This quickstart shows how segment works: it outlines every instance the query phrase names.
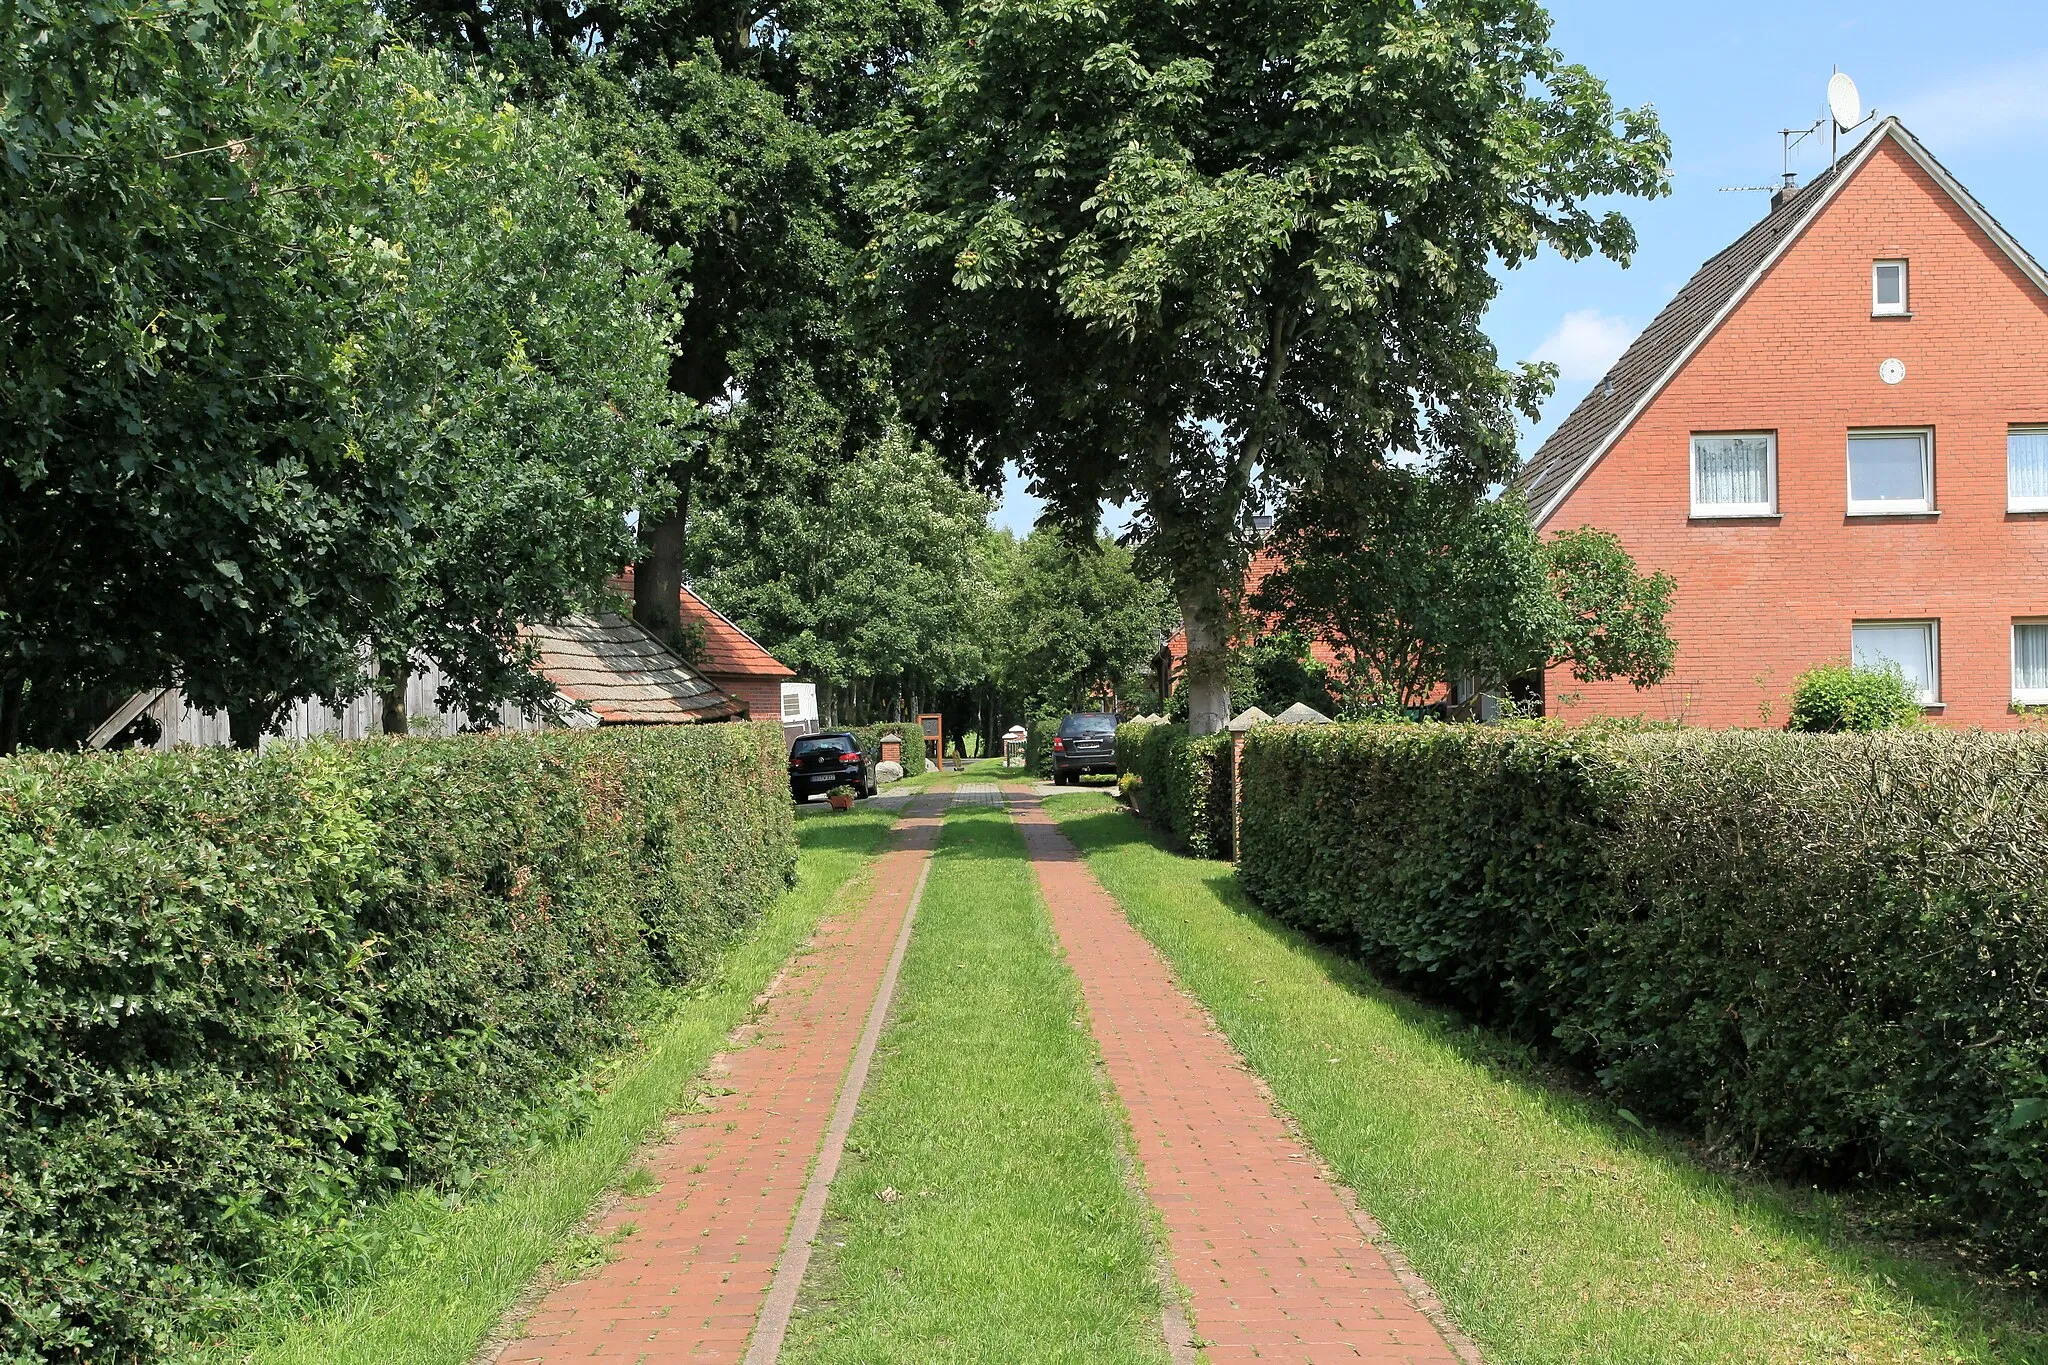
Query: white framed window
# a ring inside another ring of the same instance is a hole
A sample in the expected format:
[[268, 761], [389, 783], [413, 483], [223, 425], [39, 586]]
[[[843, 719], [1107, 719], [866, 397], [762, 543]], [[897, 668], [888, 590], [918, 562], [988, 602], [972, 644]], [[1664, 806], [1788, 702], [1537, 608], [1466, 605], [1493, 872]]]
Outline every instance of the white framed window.
[[1902, 259], [1874, 261], [1872, 283], [1872, 315], [1885, 316], [1904, 315], [1908, 313], [1908, 263]]
[[1691, 513], [1697, 517], [1771, 516], [1777, 514], [1775, 434], [1769, 433], [1702, 433], [1691, 437]]
[[1896, 666], [1923, 705], [1939, 705], [1939, 669], [1938, 620], [1915, 620], [1911, 621], [1861, 621], [1852, 623], [1852, 662], [1859, 669], [1885, 670]]
[[2008, 511], [2048, 511], [2048, 426], [2012, 427], [2008, 434]]
[[2012, 701], [2023, 704], [2048, 704], [2048, 620], [2014, 620], [2012, 630]]
[[1926, 429], [1851, 431], [1848, 438], [1848, 512], [1853, 515], [1889, 515], [1933, 512], [1933, 433]]

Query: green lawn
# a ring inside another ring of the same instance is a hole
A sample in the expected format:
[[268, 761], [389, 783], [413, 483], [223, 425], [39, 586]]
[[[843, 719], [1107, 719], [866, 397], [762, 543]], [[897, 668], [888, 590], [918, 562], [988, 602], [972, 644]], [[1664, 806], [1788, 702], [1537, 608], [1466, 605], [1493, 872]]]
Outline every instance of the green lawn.
[[783, 1358], [786, 1362], [1152, 1362], [1165, 1360], [1147, 1209], [1124, 1182], [1119, 1156], [1121, 1118], [1109, 1108], [1076, 985], [1063, 965], [1018, 833], [1000, 808], [960, 808], [949, 815], [901, 978], [895, 1018], [886, 1033], [833, 1190], [826, 1227]]
[[1229, 865], [1174, 856], [1155, 844], [1141, 824], [1099, 795], [1071, 795], [1047, 803], [1101, 880], [1204, 1004], [1347, 1184], [1353, 1187], [1496, 1365], [1548, 1362], [2048, 1361], [2041, 1307], [1986, 1290], [1941, 1267], [1896, 1256], [1849, 1236], [1837, 1204], [1703, 1173], [1676, 1145], [1634, 1129], [1611, 1108], [1545, 1084], [1514, 1048], [1382, 989], [1361, 968], [1264, 918], [1239, 893]]
[[840, 898], [863, 894], [868, 878], [856, 878], [894, 822], [889, 812], [857, 810], [837, 817], [800, 822], [798, 884], [772, 907], [713, 979], [672, 997], [660, 1018], [645, 1030], [645, 1046], [621, 1059], [590, 1120], [573, 1135], [508, 1170], [494, 1196], [451, 1211], [427, 1194], [396, 1201], [374, 1215], [364, 1242], [405, 1248], [344, 1294], [313, 1305], [290, 1283], [266, 1286], [273, 1307], [226, 1342], [193, 1349], [197, 1360], [255, 1365], [465, 1365], [522, 1290], [550, 1259], [588, 1254], [572, 1233], [588, 1209], [619, 1180], [630, 1158], [679, 1102], [730, 1031], [748, 1017], [761, 990]]

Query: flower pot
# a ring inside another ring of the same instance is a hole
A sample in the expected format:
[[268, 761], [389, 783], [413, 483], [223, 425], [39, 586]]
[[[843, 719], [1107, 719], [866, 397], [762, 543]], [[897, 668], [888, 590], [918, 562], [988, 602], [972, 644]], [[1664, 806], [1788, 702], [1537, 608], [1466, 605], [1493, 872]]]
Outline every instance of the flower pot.
[[850, 810], [854, 803], [854, 798], [850, 795], [843, 796], [833, 795], [827, 798], [832, 809], [840, 811]]

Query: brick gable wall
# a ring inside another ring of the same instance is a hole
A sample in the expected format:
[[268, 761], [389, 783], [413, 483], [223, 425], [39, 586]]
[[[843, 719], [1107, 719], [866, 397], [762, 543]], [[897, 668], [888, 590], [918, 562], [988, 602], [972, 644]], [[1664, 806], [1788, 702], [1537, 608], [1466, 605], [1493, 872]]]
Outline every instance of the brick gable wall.
[[[2006, 513], [2006, 436], [2013, 423], [2048, 423], [2048, 300], [1904, 151], [1890, 142], [1873, 156], [1548, 521], [1547, 531], [1589, 524], [1616, 532], [1642, 569], [1663, 569], [1679, 582], [1670, 624], [1680, 649], [1670, 680], [1640, 694], [1625, 684], [1583, 684], [1557, 669], [1545, 681], [1553, 716], [1638, 715], [1715, 726], [1782, 725], [1794, 676], [1814, 663], [1848, 657], [1852, 620], [1935, 617], [1940, 623], [1941, 724], [2009, 729], [2024, 722], [2010, 711], [2010, 624], [2015, 617], [2048, 617], [2048, 514]], [[1933, 427], [1936, 519], [1871, 519], [1846, 516], [1846, 437], [1851, 427]], [[1690, 434], [1749, 430], [1777, 432], [1779, 521], [1690, 520]], [[1909, 259], [1911, 319], [1871, 318], [1870, 264], [1888, 256]], [[1905, 382], [1886, 386], [1877, 375], [1881, 361], [1903, 360]]]

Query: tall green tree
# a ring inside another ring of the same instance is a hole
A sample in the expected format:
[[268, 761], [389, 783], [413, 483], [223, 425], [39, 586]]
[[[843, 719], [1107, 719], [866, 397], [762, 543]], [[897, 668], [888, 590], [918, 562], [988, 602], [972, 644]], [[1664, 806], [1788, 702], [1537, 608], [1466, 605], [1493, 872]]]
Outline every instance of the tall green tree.
[[855, 720], [911, 715], [943, 694], [974, 686], [990, 672], [991, 623], [999, 619], [998, 563], [986, 534], [989, 500], [953, 479], [932, 456], [896, 433], [861, 458], [832, 467], [814, 481], [755, 499], [743, 517], [706, 512], [691, 545], [696, 589], [790, 667], [836, 690]]
[[553, 689], [531, 669], [517, 633], [521, 623], [557, 618], [595, 603], [634, 548], [628, 516], [676, 459], [688, 409], [667, 390], [674, 308], [671, 284], [653, 244], [627, 224], [624, 198], [582, 146], [573, 110], [526, 113], [509, 104], [499, 83], [451, 72], [446, 58], [392, 46], [352, 73], [351, 123], [338, 133], [352, 142], [382, 201], [377, 278], [345, 343], [351, 437], [406, 467], [409, 512], [398, 584], [369, 628], [387, 730], [404, 731], [404, 681], [417, 664], [434, 663], [445, 679], [443, 705], [478, 710], [505, 698], [537, 703]]
[[1129, 693], [1174, 626], [1175, 612], [1169, 587], [1141, 571], [1131, 551], [1106, 538], [1079, 544], [1058, 530], [1041, 529], [1022, 540], [1003, 590], [1001, 678], [1031, 709], [1079, 710], [1096, 692]]
[[355, 6], [318, 0], [109, 0], [109, 4], [10, 6], [0, 41], [0, 350], [8, 377], [0, 397], [0, 751], [17, 742], [24, 694], [176, 681], [200, 705], [227, 709], [246, 740], [289, 695], [345, 695], [372, 615], [389, 600], [407, 502], [400, 466], [351, 444], [333, 416], [344, 381], [334, 348], [358, 285], [346, 263], [373, 239], [368, 200], [335, 171], [333, 146], [319, 137], [330, 62], [362, 40], [366, 15]]
[[1635, 236], [1623, 216], [1591, 207], [1606, 195], [1662, 193], [1669, 147], [1649, 109], [1617, 110], [1600, 82], [1549, 45], [1549, 18], [1535, 0], [1108, 0], [992, 0], [962, 9], [956, 25], [904, 74], [905, 92], [863, 138], [864, 207], [878, 225], [863, 270], [917, 426], [950, 459], [992, 488], [1014, 462], [1059, 521], [1090, 528], [1104, 499], [1131, 501], [1147, 554], [1166, 570], [1188, 634], [1192, 727], [1210, 732], [1227, 716], [1227, 603], [1247, 556], [1253, 512], [1306, 499], [1344, 506], [1405, 452], [1476, 488], [1513, 468], [1517, 412], [1533, 413], [1550, 380], [1543, 367], [1504, 370], [1479, 325], [1496, 288], [1490, 265], [1517, 266], [1546, 244], [1567, 256], [1629, 257]]
[[1280, 565], [1263, 583], [1252, 604], [1293, 628], [1335, 647], [1342, 693], [1350, 710], [1393, 713], [1422, 705], [1457, 679], [1471, 678], [1492, 689], [1548, 667], [1565, 666], [1585, 682], [1625, 678], [1641, 688], [1662, 680], [1674, 660], [1675, 646], [1664, 626], [1674, 582], [1664, 573], [1642, 574], [1614, 536], [1588, 527], [1539, 538], [1520, 499], [1475, 500], [1457, 484], [1411, 474], [1387, 477], [1357, 514], [1339, 526], [1322, 519], [1283, 525], [1273, 543]]
[[938, 6], [917, 0], [865, 0], [861, 3], [707, 4], [700, 0], [647, 0], [631, 5], [572, 5], [549, 0], [482, 5], [470, 0], [396, 0], [392, 12], [431, 40], [516, 73], [530, 99], [565, 93], [587, 117], [594, 151], [632, 200], [634, 224], [673, 255], [678, 314], [670, 387], [703, 410], [700, 439], [680, 449], [641, 516], [635, 616], [660, 634], [679, 636], [678, 604], [693, 513], [722, 510], [743, 517], [748, 501], [805, 476], [809, 465], [851, 458], [879, 437], [888, 407], [880, 368], [851, 328], [850, 271], [866, 229], [848, 207], [836, 136], [869, 114], [888, 92]]

